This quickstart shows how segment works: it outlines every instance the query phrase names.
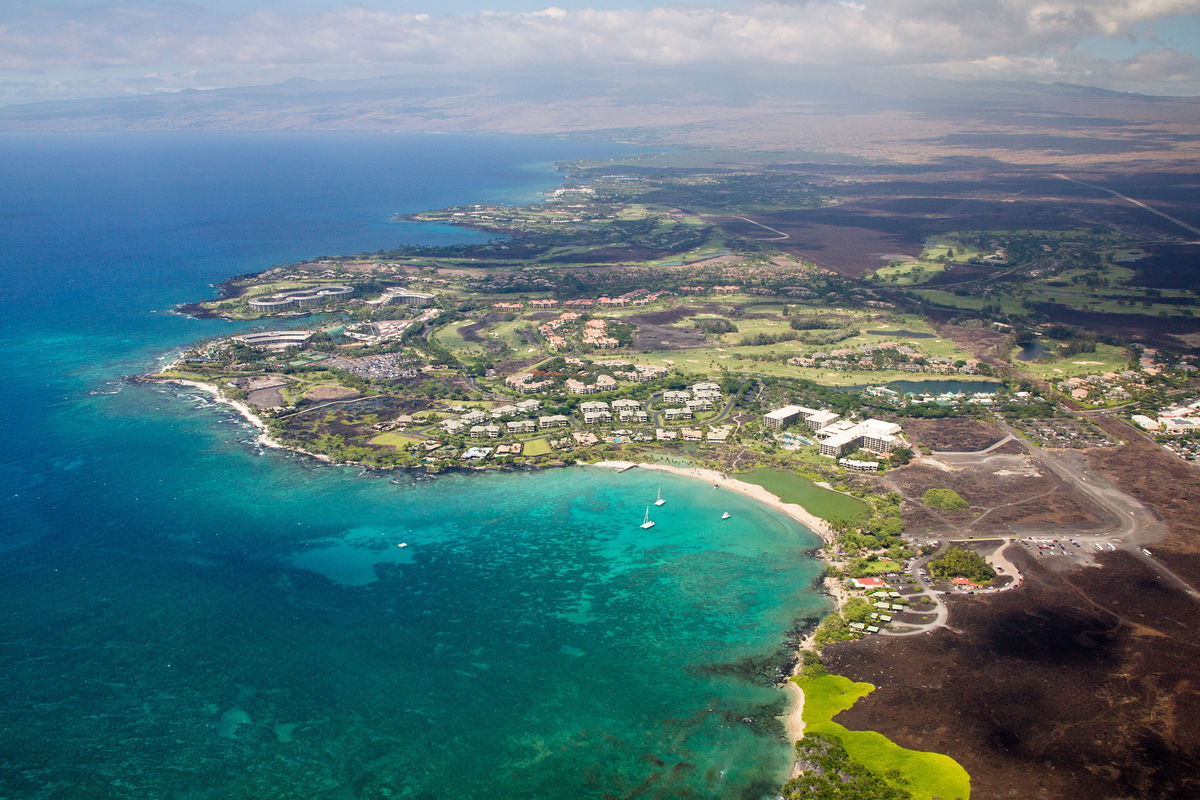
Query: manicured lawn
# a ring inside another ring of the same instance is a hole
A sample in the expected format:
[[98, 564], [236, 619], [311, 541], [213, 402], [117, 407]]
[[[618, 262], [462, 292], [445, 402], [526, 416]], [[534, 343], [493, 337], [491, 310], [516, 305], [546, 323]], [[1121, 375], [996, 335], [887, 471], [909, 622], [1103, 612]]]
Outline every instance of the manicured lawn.
[[523, 455], [528, 456], [539, 456], [551, 453], [552, 449], [547, 439], [543, 438], [537, 438], [524, 443], [523, 450]]
[[871, 731], [852, 731], [833, 721], [833, 717], [851, 706], [875, 689], [870, 683], [856, 683], [842, 676], [828, 675], [816, 678], [792, 678], [804, 693], [803, 719], [806, 731], [823, 734], [840, 741], [851, 758], [881, 772], [896, 770], [906, 779], [908, 791], [921, 800], [968, 800], [970, 793], [970, 779], [968, 774], [954, 759], [941, 754], [905, 749], [878, 733]]
[[398, 432], [393, 431], [380, 434], [369, 440], [370, 444], [390, 446], [399, 449], [406, 447], [421, 440], [422, 439]]
[[[868, 510], [866, 504], [857, 498], [818, 486], [808, 478], [793, 472], [769, 468], [761, 468], [748, 472], [734, 474], [737, 479], [760, 486], [778, 497], [784, 502], [799, 505], [818, 517], [828, 520], [849, 518], [863, 514]], [[826, 459], [826, 463], [832, 463], [832, 459]]]

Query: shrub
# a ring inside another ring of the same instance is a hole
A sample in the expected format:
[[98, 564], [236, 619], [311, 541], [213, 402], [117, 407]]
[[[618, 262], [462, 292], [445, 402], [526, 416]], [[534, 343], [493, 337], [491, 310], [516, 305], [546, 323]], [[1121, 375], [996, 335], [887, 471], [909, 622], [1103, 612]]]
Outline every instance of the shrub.
[[954, 490], [931, 488], [923, 494], [923, 503], [930, 507], [950, 511], [962, 510], [969, 508], [969, 503]]

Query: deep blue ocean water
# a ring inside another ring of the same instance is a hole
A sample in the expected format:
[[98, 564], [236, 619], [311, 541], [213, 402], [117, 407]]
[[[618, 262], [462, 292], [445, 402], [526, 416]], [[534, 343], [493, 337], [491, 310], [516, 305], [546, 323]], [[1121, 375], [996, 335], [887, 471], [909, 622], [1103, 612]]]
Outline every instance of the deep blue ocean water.
[[[0, 345], [4, 439], [0, 464], [0, 798], [442, 798], [761, 797], [783, 777], [789, 752], [766, 717], [782, 693], [741, 679], [731, 664], [772, 651], [794, 620], [821, 613], [825, 602], [809, 588], [820, 566], [803, 552], [816, 544], [810, 532], [746, 499], [680, 478], [586, 468], [486, 476], [378, 477], [253, 447], [253, 435], [231, 414], [187, 393], [123, 383], [188, 341], [234, 330], [228, 322], [191, 320], [167, 312], [172, 305], [210, 295], [209, 283], [284, 261], [420, 242], [469, 241], [477, 235], [434, 226], [390, 223], [388, 215], [465, 202], [531, 199], [558, 181], [546, 162], [624, 153], [617, 145], [496, 137], [305, 134], [75, 134], [0, 137]], [[636, 527], [659, 486], [669, 500], [649, 533]]]

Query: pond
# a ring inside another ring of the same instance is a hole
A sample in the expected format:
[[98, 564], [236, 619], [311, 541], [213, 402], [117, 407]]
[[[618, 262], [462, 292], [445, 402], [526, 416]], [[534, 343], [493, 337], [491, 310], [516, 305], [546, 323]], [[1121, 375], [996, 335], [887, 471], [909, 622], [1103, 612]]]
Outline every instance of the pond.
[[1050, 354], [1050, 351], [1038, 341], [1034, 340], [1026, 343], [1022, 343], [1016, 357], [1019, 360], [1029, 362]]
[[794, 472], [764, 467], [742, 473], [736, 473], [734, 477], [745, 482], [761, 486], [785, 502], [800, 505], [821, 519], [834, 520], [857, 516], [868, 512], [868, 505], [857, 498], [819, 486], [808, 478]]

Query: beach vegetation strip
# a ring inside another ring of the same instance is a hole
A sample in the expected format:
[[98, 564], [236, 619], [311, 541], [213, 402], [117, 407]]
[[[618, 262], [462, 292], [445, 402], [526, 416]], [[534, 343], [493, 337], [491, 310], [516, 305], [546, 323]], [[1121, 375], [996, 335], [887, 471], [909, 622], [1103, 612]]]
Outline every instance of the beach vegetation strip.
[[[953, 759], [943, 754], [905, 749], [879, 733], [871, 731], [852, 731], [832, 720], [836, 715], [852, 706], [876, 688], [869, 683], [852, 681], [844, 676], [826, 674], [792, 679], [804, 693], [803, 717], [805, 738], [815, 735], [839, 744], [849, 762], [867, 766], [872, 774], [871, 782], [882, 780], [892, 788], [901, 791], [886, 795], [919, 800], [968, 800], [970, 793], [970, 777], [964, 768]], [[786, 798], [822, 796], [803, 793], [803, 776], [784, 786], [783, 794]], [[797, 748], [798, 757], [805, 758], [805, 748], [802, 739]], [[842, 793], [827, 796], [847, 797], [856, 795]]]

